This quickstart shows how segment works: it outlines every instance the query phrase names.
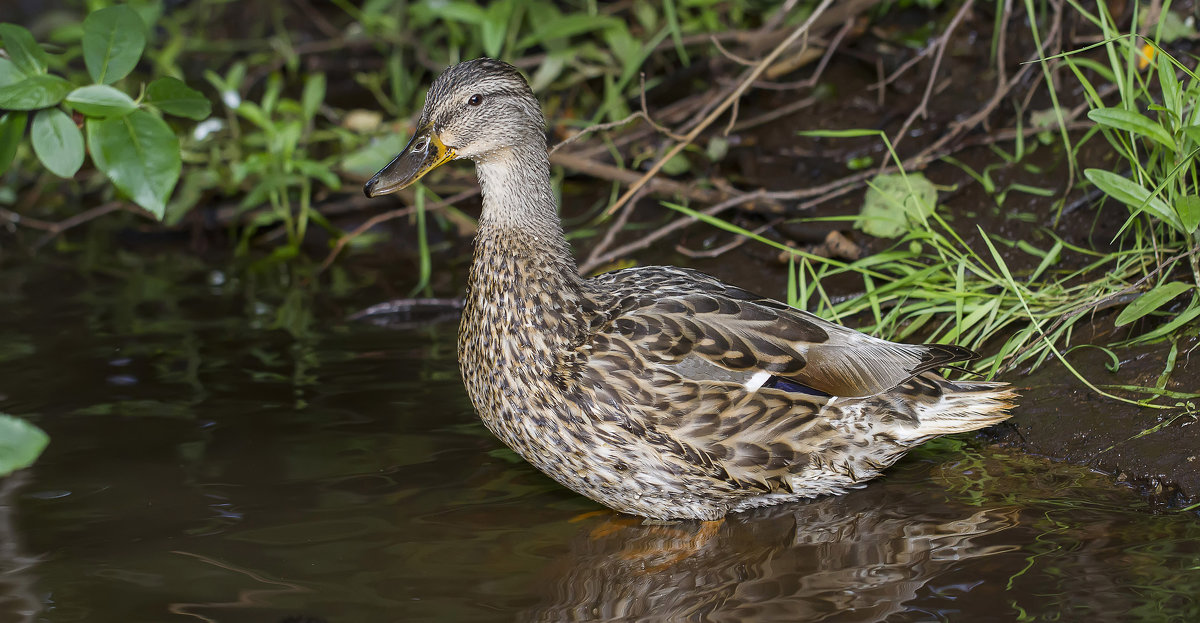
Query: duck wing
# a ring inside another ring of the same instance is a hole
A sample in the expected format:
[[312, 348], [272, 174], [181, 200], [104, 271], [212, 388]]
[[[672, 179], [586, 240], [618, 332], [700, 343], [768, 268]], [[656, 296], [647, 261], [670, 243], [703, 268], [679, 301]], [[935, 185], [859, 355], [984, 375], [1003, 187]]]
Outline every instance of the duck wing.
[[923, 372], [976, 357], [972, 351], [957, 346], [900, 344], [882, 340], [824, 320], [819, 317], [725, 283], [697, 271], [672, 267], [645, 267], [606, 273], [589, 281], [595, 292], [607, 295], [607, 300], [598, 304], [592, 329], [621, 336], [651, 362], [671, 366], [681, 375], [696, 380], [735, 381], [752, 390], [769, 383], [782, 388], [797, 385], [840, 397], [867, 397], [887, 391]]

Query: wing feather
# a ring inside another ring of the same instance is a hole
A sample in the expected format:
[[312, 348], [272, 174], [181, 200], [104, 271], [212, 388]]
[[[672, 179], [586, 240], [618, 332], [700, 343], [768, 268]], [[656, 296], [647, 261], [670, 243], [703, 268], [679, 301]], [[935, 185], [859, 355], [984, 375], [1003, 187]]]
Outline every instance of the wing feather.
[[598, 291], [617, 288], [626, 295], [609, 308], [608, 329], [628, 340], [650, 360], [667, 364], [682, 364], [694, 369], [694, 359], [701, 359], [747, 380], [762, 371], [835, 396], [864, 397], [887, 391], [925, 371], [977, 357], [971, 350], [955, 346], [899, 344], [875, 338], [722, 282], [703, 273], [670, 267], [649, 267], [608, 273], [595, 279]]

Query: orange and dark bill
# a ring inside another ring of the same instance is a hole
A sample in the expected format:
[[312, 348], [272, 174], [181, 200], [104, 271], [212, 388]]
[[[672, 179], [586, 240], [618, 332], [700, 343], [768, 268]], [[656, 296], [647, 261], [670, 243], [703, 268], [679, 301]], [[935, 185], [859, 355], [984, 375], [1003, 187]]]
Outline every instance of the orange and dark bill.
[[398, 191], [414, 183], [430, 171], [456, 157], [454, 149], [446, 147], [442, 142], [430, 123], [418, 130], [405, 148], [391, 162], [372, 177], [364, 186], [364, 192], [369, 197], [377, 197]]

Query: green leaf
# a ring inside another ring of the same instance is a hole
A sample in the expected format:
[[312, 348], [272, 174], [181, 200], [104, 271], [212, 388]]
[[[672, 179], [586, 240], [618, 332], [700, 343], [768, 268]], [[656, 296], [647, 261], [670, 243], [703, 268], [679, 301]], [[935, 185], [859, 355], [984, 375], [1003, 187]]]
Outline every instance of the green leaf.
[[46, 108], [38, 111], [34, 117], [31, 126], [31, 140], [34, 152], [46, 168], [59, 177], [72, 178], [82, 165], [85, 153], [82, 133], [70, 117], [58, 108]]
[[1175, 212], [1167, 204], [1140, 185], [1120, 175], [1100, 169], [1088, 169], [1084, 171], [1085, 177], [1108, 195], [1136, 209], [1145, 210], [1161, 220], [1177, 229], [1182, 230], [1182, 224]]
[[82, 47], [87, 70], [95, 82], [102, 84], [110, 84], [128, 75], [139, 61], [146, 44], [145, 25], [136, 11], [125, 5], [117, 5], [95, 11], [86, 17], [83, 24]]
[[0, 27], [0, 39], [3, 39], [3, 46], [12, 62], [22, 73], [32, 76], [46, 73], [48, 56], [44, 50], [39, 46], [29, 31], [23, 27], [15, 24], [3, 23]]
[[480, 23], [482, 47], [486, 56], [494, 58], [500, 58], [505, 36], [508, 31], [508, 26], [514, 7], [512, 0], [494, 0], [487, 8], [485, 19]]
[[669, 176], [675, 176], [680, 175], [688, 171], [691, 167], [689, 160], [681, 153], [675, 155], [664, 163], [662, 167], [662, 171]]
[[164, 214], [166, 201], [179, 178], [181, 170], [181, 159], [178, 139], [163, 120], [144, 110], [138, 110], [124, 117], [107, 119], [87, 119], [87, 130], [89, 151], [96, 166], [106, 174], [118, 189], [130, 197], [133, 201], [159, 218]]
[[913, 173], [908, 175], [892, 174], [879, 175], [871, 181], [859, 217], [855, 222], [855, 227], [870, 235], [882, 238], [895, 238], [909, 229], [909, 220], [919, 220], [932, 213], [937, 203], [937, 191], [931, 182], [921, 174]]
[[67, 95], [65, 99], [68, 105], [81, 113], [90, 117], [104, 117], [123, 116], [137, 109], [137, 103], [126, 94], [110, 86], [104, 85], [89, 85], [76, 89]]
[[1161, 52], [1157, 52], [1156, 75], [1160, 84], [1163, 104], [1168, 110], [1177, 111], [1182, 109], [1180, 86], [1175, 74], [1175, 67], [1169, 55]]
[[12, 62], [5, 58], [0, 57], [0, 88], [24, 80], [27, 76], [24, 72], [20, 71]]
[[29, 466], [34, 462], [48, 444], [49, 438], [40, 428], [23, 420], [0, 412], [0, 478]]
[[450, 2], [439, 2], [437, 8], [437, 16], [441, 19], [465, 23], [475, 25], [482, 23], [486, 19], [486, 15], [483, 9], [474, 3], [468, 2], [452, 1]]
[[1115, 326], [1122, 326], [1130, 323], [1158, 309], [1181, 294], [1192, 289], [1196, 286], [1182, 282], [1169, 282], [1153, 289], [1140, 296], [1125, 307], [1115, 320]]
[[1179, 198], [1175, 204], [1175, 208], [1181, 222], [1184, 233], [1190, 234], [1196, 232], [1200, 225], [1200, 196], [1194, 195], [1190, 195]]
[[0, 88], [0, 109], [17, 110], [32, 110], [53, 106], [59, 103], [71, 89], [72, 85], [63, 78], [48, 74], [41, 74], [28, 77], [20, 81]]
[[1200, 126], [1192, 125], [1182, 128], [1183, 133], [1195, 143], [1200, 144]]
[[23, 111], [11, 111], [0, 116], [0, 174], [4, 173], [11, 163], [25, 131], [27, 119], [27, 113]]
[[191, 88], [181, 81], [172, 77], [162, 77], [150, 83], [147, 88], [145, 101], [155, 106], [165, 113], [199, 121], [207, 118], [211, 113], [211, 102], [199, 91]]
[[301, 98], [303, 118], [307, 121], [311, 121], [314, 117], [321, 103], [323, 102], [326, 90], [326, 80], [324, 74], [317, 73], [307, 77]]
[[1094, 122], [1121, 130], [1128, 131], [1155, 141], [1174, 151], [1175, 144], [1168, 130], [1157, 123], [1137, 112], [1114, 108], [1102, 108], [1089, 111], [1088, 116]]
[[363, 177], [370, 177], [398, 153], [403, 150], [407, 143], [408, 137], [404, 132], [386, 133], [378, 138], [372, 140], [362, 147], [342, 157], [338, 163], [341, 170], [353, 175]]

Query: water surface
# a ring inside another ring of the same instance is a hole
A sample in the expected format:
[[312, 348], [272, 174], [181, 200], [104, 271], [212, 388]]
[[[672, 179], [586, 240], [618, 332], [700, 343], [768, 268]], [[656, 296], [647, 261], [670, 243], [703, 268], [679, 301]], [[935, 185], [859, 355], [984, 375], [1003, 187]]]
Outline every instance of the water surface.
[[733, 516], [714, 529], [691, 523], [648, 525], [611, 513], [543, 477], [494, 440], [477, 421], [459, 382], [454, 354], [455, 323], [413, 320], [396, 329], [343, 319], [381, 294], [360, 277], [324, 276], [319, 289], [275, 268], [235, 278], [178, 256], [164, 259], [126, 258], [123, 265], [80, 269], [42, 265], [0, 269], [0, 411], [31, 418], [50, 433], [53, 442], [34, 468], [0, 483], [0, 621], [89, 622], [171, 621], [272, 622], [286, 619], [337, 622], [443, 621], [686, 620], [747, 621], [1200, 620], [1200, 525], [1191, 514], [1152, 514], [1139, 496], [1100, 475], [963, 438], [931, 444], [864, 489], [845, 496]]

